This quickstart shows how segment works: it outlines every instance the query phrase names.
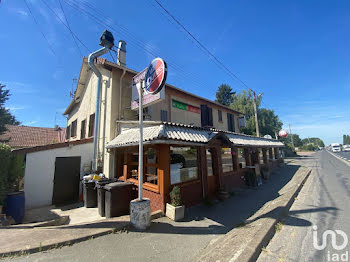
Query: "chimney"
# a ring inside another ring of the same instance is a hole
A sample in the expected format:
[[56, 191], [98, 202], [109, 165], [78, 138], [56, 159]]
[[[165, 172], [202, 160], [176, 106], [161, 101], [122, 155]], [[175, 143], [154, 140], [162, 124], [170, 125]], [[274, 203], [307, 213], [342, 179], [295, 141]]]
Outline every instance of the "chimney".
[[120, 40], [119, 43], [117, 54], [117, 64], [123, 67], [126, 67], [126, 42], [122, 40]]

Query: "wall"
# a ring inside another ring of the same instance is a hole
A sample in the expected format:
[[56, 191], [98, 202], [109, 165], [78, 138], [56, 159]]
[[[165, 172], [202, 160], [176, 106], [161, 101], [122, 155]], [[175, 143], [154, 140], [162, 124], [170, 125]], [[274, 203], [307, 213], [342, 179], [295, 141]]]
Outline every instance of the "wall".
[[55, 168], [55, 163], [56, 157], [60, 157], [81, 156], [81, 161], [80, 176], [83, 177], [84, 173], [83, 169], [85, 164], [90, 164], [92, 157], [93, 143], [87, 143], [73, 146], [27, 153], [26, 158], [25, 179], [24, 188], [26, 200], [26, 208], [33, 208], [52, 204], [53, 185]]
[[[235, 131], [239, 132], [238, 120], [239, 114], [226, 108], [221, 106], [214, 103], [210, 103], [206, 100], [195, 97], [177, 90], [171, 87], [166, 86], [165, 93], [165, 100], [156, 104], [152, 106], [151, 113], [152, 111], [151, 120], [156, 121], [160, 121], [160, 110], [166, 110], [168, 113], [168, 121], [171, 122], [187, 124], [197, 126], [201, 126], [201, 115], [196, 113], [172, 107], [172, 101], [173, 99], [180, 102], [193, 106], [200, 108], [200, 104], [205, 104], [212, 108], [213, 118], [213, 124], [215, 128], [222, 130], [228, 130], [227, 112], [233, 114], [235, 123]], [[222, 121], [219, 121], [218, 116], [218, 110], [222, 110]]]

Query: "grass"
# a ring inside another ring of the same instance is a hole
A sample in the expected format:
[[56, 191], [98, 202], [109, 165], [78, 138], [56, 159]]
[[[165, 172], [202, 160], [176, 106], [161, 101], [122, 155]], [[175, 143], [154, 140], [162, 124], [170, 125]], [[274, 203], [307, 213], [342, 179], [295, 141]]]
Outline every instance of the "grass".
[[264, 245], [261, 249], [262, 252], [267, 252], [267, 250], [265, 246]]
[[39, 252], [42, 252], [42, 243], [40, 241], [39, 248]]
[[275, 231], [276, 233], [281, 231], [283, 224], [282, 222], [278, 222], [275, 226]]

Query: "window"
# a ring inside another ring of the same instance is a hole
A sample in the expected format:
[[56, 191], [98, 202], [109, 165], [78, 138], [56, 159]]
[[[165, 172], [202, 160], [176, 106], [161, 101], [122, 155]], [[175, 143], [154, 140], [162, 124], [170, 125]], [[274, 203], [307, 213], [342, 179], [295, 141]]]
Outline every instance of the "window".
[[213, 125], [213, 119], [212, 112], [212, 108], [211, 108], [206, 105], [201, 105], [201, 123], [202, 127], [210, 126], [211, 128]]
[[218, 121], [220, 122], [224, 121], [222, 119], [222, 111], [220, 110], [218, 110]]
[[81, 130], [80, 137], [81, 139], [85, 138], [86, 132], [86, 120], [82, 120], [84, 121], [81, 121]]
[[[158, 163], [159, 156], [159, 152], [158, 148], [154, 147], [149, 147], [144, 149], [144, 171], [143, 182], [146, 183], [157, 186], [158, 184], [158, 175], [159, 161]], [[138, 161], [139, 159], [138, 148], [129, 149], [126, 153], [126, 157], [127, 173], [126, 175], [127, 179], [131, 179], [138, 180]], [[156, 189], [158, 188], [153, 188]]]
[[165, 110], [160, 110], [160, 120], [163, 122], [168, 122], [168, 112]]
[[171, 146], [170, 149], [171, 168], [170, 173], [171, 185], [176, 184], [188, 181], [198, 179], [198, 169], [197, 165], [198, 161], [197, 154], [197, 147], [175, 147]]
[[148, 148], [145, 153], [145, 159], [146, 157], [145, 166], [145, 181], [143, 182], [147, 182], [156, 185], [158, 185], [158, 160], [158, 150], [154, 148]]
[[213, 157], [210, 149], [207, 149], [206, 151], [207, 167], [207, 176], [212, 176], [214, 175], [213, 170]]
[[238, 159], [240, 168], [245, 168], [246, 166], [246, 162], [245, 158], [244, 151], [241, 147], [239, 150], [238, 148]]
[[88, 137], [90, 137], [94, 136], [94, 126], [95, 118], [95, 114], [91, 114], [89, 118], [89, 126]]
[[234, 116], [232, 114], [228, 113], [227, 112], [228, 127], [228, 131], [236, 132], [235, 131]]
[[71, 137], [76, 137], [77, 133], [77, 120], [76, 120], [72, 122], [71, 127]]
[[70, 125], [68, 125], [66, 129], [66, 139], [69, 139], [70, 137]]
[[225, 173], [226, 173], [234, 171], [233, 158], [232, 152], [231, 148], [223, 148], [221, 149], [222, 161], [222, 172]]

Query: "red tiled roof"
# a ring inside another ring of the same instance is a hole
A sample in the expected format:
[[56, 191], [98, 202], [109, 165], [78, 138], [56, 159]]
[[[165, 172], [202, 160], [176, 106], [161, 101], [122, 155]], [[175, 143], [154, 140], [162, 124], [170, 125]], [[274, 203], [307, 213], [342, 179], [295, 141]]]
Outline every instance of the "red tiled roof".
[[13, 148], [23, 148], [44, 145], [65, 142], [65, 128], [57, 128], [59, 129], [52, 128], [34, 127], [26, 126], [22, 126], [6, 125], [7, 131], [0, 135], [0, 142], [7, 144]]

